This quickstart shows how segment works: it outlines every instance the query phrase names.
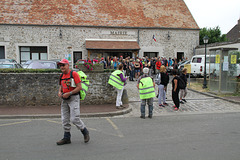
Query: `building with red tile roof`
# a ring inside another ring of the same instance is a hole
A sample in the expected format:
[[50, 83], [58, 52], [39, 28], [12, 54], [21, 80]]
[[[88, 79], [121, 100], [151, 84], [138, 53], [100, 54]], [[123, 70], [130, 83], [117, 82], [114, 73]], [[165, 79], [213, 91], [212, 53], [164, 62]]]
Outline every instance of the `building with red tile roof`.
[[176, 57], [191, 56], [193, 52], [193, 48], [198, 45], [199, 32], [199, 28], [188, 8], [183, 0], [63, 0], [0, 0], [0, 56], [6, 58], [14, 58], [19, 62], [24, 62], [29, 59], [60, 59], [66, 56], [71, 57], [74, 62], [79, 58], [110, 56], [144, 56], [155, 56]]

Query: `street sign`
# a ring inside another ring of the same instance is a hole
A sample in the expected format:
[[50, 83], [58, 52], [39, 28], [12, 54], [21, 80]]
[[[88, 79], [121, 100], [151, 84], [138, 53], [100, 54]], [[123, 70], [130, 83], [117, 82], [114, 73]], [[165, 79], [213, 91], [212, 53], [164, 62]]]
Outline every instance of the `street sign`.
[[218, 63], [219, 65], [220, 61], [220, 55], [216, 55], [215, 63]]
[[231, 55], [231, 64], [236, 64], [237, 60], [237, 55]]
[[184, 68], [187, 68], [187, 73], [191, 73], [191, 64], [186, 64], [185, 63]]

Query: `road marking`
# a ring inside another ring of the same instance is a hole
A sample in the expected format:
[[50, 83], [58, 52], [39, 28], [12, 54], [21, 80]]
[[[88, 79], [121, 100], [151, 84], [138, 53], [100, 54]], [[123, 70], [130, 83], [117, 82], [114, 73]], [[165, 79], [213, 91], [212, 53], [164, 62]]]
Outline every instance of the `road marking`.
[[59, 122], [50, 120], [46, 120], [46, 121], [58, 124], [62, 124], [62, 122]]
[[5, 126], [7, 126], [19, 124], [31, 122], [33, 120], [28, 120], [28, 121], [14, 122], [13, 123], [1, 124], [0, 127]]
[[116, 125], [115, 126], [114, 122], [112, 122], [109, 118], [105, 118], [112, 126], [117, 132], [119, 137], [121, 137], [121, 138], [125, 136], [120, 132], [120, 131]]
[[[50, 120], [46, 120], [46, 121], [58, 124], [62, 124], [62, 122], [59, 122]], [[87, 128], [90, 130], [97, 131], [97, 129], [91, 128]]]
[[[116, 125], [108, 118], [106, 118], [109, 123], [113, 126], [113, 128], [117, 131], [118, 135], [112, 134], [97, 130], [98, 129], [91, 128], [87, 128], [90, 130], [102, 133], [109, 135], [117, 136], [122, 138], [123, 137], [124, 137], [122, 133], [121, 133]], [[61, 122], [51, 120], [45, 120], [52, 123], [61, 124], [63, 123]]]

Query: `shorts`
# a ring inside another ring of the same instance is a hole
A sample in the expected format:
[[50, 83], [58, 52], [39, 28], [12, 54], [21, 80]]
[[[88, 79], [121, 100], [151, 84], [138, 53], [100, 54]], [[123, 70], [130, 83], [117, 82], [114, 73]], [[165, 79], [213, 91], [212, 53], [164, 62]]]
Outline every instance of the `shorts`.
[[135, 73], [136, 73], [140, 72], [140, 69], [135, 69]]

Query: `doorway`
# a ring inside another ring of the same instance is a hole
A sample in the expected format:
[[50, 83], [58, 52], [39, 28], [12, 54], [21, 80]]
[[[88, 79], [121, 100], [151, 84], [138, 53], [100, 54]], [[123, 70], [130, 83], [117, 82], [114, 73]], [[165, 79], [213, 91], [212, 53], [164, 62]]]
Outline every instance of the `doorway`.
[[5, 59], [5, 50], [4, 46], [0, 46], [0, 59]]
[[184, 56], [184, 52], [177, 52], [177, 60], [179, 63], [181, 59], [182, 62]]

